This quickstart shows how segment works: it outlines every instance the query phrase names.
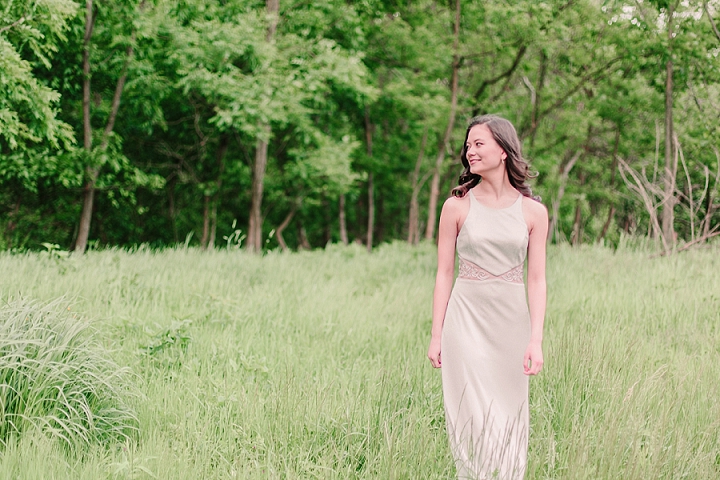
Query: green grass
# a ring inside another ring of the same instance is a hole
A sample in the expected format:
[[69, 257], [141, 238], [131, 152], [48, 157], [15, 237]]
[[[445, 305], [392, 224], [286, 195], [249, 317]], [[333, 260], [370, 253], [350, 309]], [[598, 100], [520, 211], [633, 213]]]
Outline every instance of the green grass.
[[[256, 257], [239, 251], [202, 252], [195, 250], [90, 252], [85, 258], [62, 258], [42, 254], [0, 255], [0, 287], [3, 302], [20, 297], [46, 303], [63, 296], [74, 299], [73, 313], [90, 320], [109, 359], [135, 373], [139, 394], [123, 397], [138, 418], [137, 440], [107, 445], [97, 441], [70, 451], [38, 430], [25, 433], [0, 452], [0, 478], [251, 478], [395, 478], [446, 479], [454, 474], [444, 426], [440, 377], [426, 359], [435, 261], [432, 246], [412, 248], [400, 244], [383, 246], [370, 255], [354, 247]], [[581, 479], [718, 478], [720, 474], [720, 278], [720, 250], [707, 250], [654, 259], [639, 249], [554, 248], [548, 254], [549, 301], [543, 373], [531, 381], [531, 429], [528, 479]]]
[[132, 396], [133, 388], [128, 370], [109, 360], [101, 347], [92, 341], [88, 321], [75, 315], [63, 297], [46, 305], [18, 300], [0, 306], [0, 445], [6, 445], [20, 436], [28, 435], [28, 431], [39, 430], [50, 437], [60, 440], [71, 449], [81, 449], [89, 444], [129, 441], [137, 429], [135, 415], [124, 405], [125, 397]]

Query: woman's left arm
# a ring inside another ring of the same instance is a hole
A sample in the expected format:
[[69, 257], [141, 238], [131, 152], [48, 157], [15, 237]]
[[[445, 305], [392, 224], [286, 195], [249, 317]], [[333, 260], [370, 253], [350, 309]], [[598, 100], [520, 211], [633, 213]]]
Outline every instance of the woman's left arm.
[[542, 344], [547, 292], [545, 273], [546, 267], [546, 245], [548, 230], [548, 216], [547, 209], [541, 204], [532, 200], [528, 202], [527, 215], [529, 222], [528, 263], [527, 274], [528, 302], [531, 326], [531, 338], [524, 357], [524, 374], [529, 375], [536, 375], [541, 371], [543, 364]]

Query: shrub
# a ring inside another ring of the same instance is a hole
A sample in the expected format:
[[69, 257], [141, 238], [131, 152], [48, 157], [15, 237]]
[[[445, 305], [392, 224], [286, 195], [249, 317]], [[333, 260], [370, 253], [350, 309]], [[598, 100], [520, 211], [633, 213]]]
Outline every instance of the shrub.
[[136, 431], [136, 418], [124, 401], [133, 394], [129, 370], [117, 365], [97, 341], [87, 320], [71, 312], [66, 299], [61, 298], [47, 304], [23, 300], [15, 300], [0, 306], [0, 442], [6, 444], [11, 439], [31, 430], [40, 430], [72, 447], [90, 443], [124, 441]]

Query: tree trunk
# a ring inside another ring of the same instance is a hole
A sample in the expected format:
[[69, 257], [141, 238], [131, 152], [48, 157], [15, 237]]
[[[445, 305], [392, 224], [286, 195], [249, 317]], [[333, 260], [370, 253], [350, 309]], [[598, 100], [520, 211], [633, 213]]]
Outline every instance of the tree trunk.
[[664, 196], [662, 204], [661, 221], [661, 225], [662, 231], [665, 241], [669, 248], [674, 247], [674, 212], [675, 198], [674, 194], [676, 170], [675, 165], [675, 147], [673, 139], [673, 101], [672, 97], [673, 93], [673, 74], [672, 51], [673, 29], [673, 17], [674, 9], [672, 3], [668, 10], [668, 27], [669, 57], [666, 63], [665, 106], [665, 166], [663, 178], [664, 180]]
[[282, 251], [287, 251], [288, 247], [284, 239], [283, 234], [284, 230], [288, 227], [291, 221], [298, 209], [300, 204], [300, 200], [298, 200], [293, 206], [291, 210], [280, 225], [276, 228], [275, 236], [280, 246]]
[[[251, 207], [250, 213], [247, 249], [258, 253], [262, 248], [262, 219], [261, 210], [264, 185], [264, 180], [267, 164], [268, 140], [258, 139], [257, 144], [253, 171]], [[270, 127], [266, 124], [264, 127], [266, 133], [270, 134]]]
[[323, 246], [326, 247], [331, 241], [331, 225], [332, 219], [330, 215], [330, 207], [327, 195], [323, 192], [321, 202], [322, 206], [323, 218]]
[[[382, 221], [375, 221], [374, 238], [376, 243], [381, 243], [385, 237], [386, 223]], [[384, 199], [381, 194], [375, 202], [375, 218], [384, 219]]]
[[345, 194], [341, 194], [339, 198], [339, 218], [340, 238], [343, 245], [348, 245], [349, 241], [348, 238], [346, 220], [346, 203]]
[[83, 200], [79, 226], [78, 235], [73, 251], [74, 254], [83, 254], [86, 250], [88, 241], [94, 203], [95, 187], [95, 183], [99, 174], [99, 169], [95, 168], [88, 168], [86, 171], [86, 181], [83, 190]]
[[425, 234], [425, 239], [430, 240], [434, 239], [437, 220], [437, 210], [440, 179], [442, 172], [446, 149], [449, 143], [454, 126], [457, 108], [458, 86], [458, 80], [460, 64], [459, 47], [459, 32], [461, 8], [461, 0], [456, 0], [456, 10], [454, 26], [454, 36], [452, 72], [451, 83], [451, 101], [450, 110], [447, 127], [440, 144], [432, 179], [429, 203], [428, 221]]
[[418, 198], [420, 190], [424, 181], [420, 182], [420, 171], [424, 157], [428, 131], [427, 126], [425, 126], [420, 149], [411, 181], [412, 191], [409, 210], [408, 229], [408, 235], [407, 242], [415, 246], [419, 241], [420, 234], [419, 229], [419, 205]]
[[[615, 185], [617, 165], [617, 159], [619, 147], [620, 135], [620, 129], [616, 127], [614, 146], [611, 167], [610, 190], [615, 192]], [[597, 240], [598, 245], [602, 242], [608, 231], [615, 213], [616, 211], [615, 205], [611, 203], [607, 218], [604, 224], [600, 235]]]
[[208, 243], [208, 248], [214, 249], [215, 245], [216, 238], [217, 224], [217, 192], [215, 197], [211, 203], [212, 204], [210, 216], [210, 233]]
[[709, 238], [710, 232], [710, 225], [715, 211], [719, 208], [715, 203], [715, 193], [720, 185], [720, 154], [717, 149], [713, 147], [717, 160], [717, 169], [711, 187], [709, 178], [710, 172], [706, 166], [705, 171], [707, 178], [708, 190], [705, 199], [705, 215], [701, 224], [702, 236], [705, 238]]
[[229, 146], [230, 136], [226, 133], [221, 133], [219, 141], [218, 148], [216, 152], [216, 159], [218, 171], [215, 183], [215, 190], [212, 196], [211, 202], [210, 221], [210, 226], [209, 237], [206, 248], [214, 248], [215, 244], [217, 228], [217, 207], [219, 200], [225, 166], [224, 159]]
[[[366, 242], [367, 251], [371, 253], [373, 244], [373, 236], [375, 216], [374, 191], [374, 177], [371, 166], [368, 176], [368, 218]], [[365, 114], [365, 126], [366, 148], [366, 152], [369, 159], [372, 159], [373, 153], [373, 139], [374, 125], [371, 123], [368, 111], [366, 107]]]
[[409, 218], [408, 223], [408, 233], [407, 242], [412, 245], [416, 245], [419, 241], [419, 208], [418, 195], [417, 191], [413, 189], [410, 202]]
[[[88, 154], [92, 151], [92, 128], [90, 120], [90, 98], [91, 94], [90, 75], [90, 65], [89, 50], [95, 19], [92, 0], [86, 0], [86, 22], [82, 56], [83, 68], [83, 145]], [[94, 203], [95, 187], [100, 171], [100, 166], [91, 165], [86, 168], [86, 178], [83, 190], [83, 202], [77, 238], [73, 250], [73, 254], [83, 254], [87, 247]], [[126, 58], [121, 75], [117, 81], [110, 112], [99, 148], [99, 152], [104, 152], [107, 148], [119, 108], [122, 94], [127, 76], [127, 71], [133, 52], [132, 44], [126, 48]], [[135, 35], [133, 32], [132, 38], [134, 42]]]
[[552, 202], [552, 213], [548, 230], [548, 241], [552, 241], [553, 237], [557, 243], [558, 239], [558, 228], [559, 206], [564, 195], [568, 177], [571, 170], [582, 154], [584, 150], [580, 149], [573, 156], [563, 168], [561, 165], [560, 179], [558, 192], [556, 197]]
[[18, 194], [16, 202], [12, 212], [8, 215], [9, 219], [7, 223], [7, 227], [5, 231], [6, 243], [6, 247], [9, 252], [13, 247], [13, 233], [17, 226], [17, 220], [19, 216], [19, 212], [21, 205], [21, 201], [22, 199], [21, 194]]
[[611, 205], [610, 210], [608, 214], [608, 216], [602, 228], [601, 234], [598, 238], [597, 243], [601, 243], [608, 231], [615, 213], [616, 209], [614, 205]]
[[279, 18], [279, 0], [267, 0], [266, 5], [267, 13], [269, 17], [268, 29], [266, 33], [266, 40], [269, 44], [272, 41], [276, 31]]
[[201, 241], [201, 246], [202, 250], [206, 250], [208, 246], [209, 233], [210, 225], [210, 205], [211, 197], [207, 192], [204, 196], [203, 209], [203, 227]]
[[[263, 132], [257, 141], [252, 183], [251, 192], [251, 204], [248, 233], [247, 242], [247, 247], [250, 251], [259, 252], [262, 250], [262, 218], [261, 211], [264, 186], [264, 180], [267, 164], [268, 143], [272, 133], [269, 125], [264, 124], [259, 127]], [[266, 5], [266, 9], [269, 21], [266, 36], [267, 43], [271, 43], [276, 32], [278, 20], [279, 6], [279, 0], [267, 0]]]
[[173, 239], [175, 244], [179, 243], [179, 239], [178, 234], [176, 217], [175, 198], [174, 192], [175, 188], [176, 180], [174, 174], [168, 182], [168, 186], [167, 190], [168, 196], [168, 206], [169, 214], [173, 235]]
[[547, 68], [547, 57], [544, 51], [542, 49], [540, 52], [541, 59], [538, 86], [535, 93], [535, 101], [533, 105], [533, 110], [531, 116], [531, 128], [532, 130], [530, 142], [530, 147], [533, 149], [535, 142], [538, 124], [539, 104], [540, 106], [542, 91], [544, 87]]
[[374, 189], [374, 181], [373, 174], [371, 171], [368, 176], [368, 215], [367, 236], [367, 240], [366, 244], [368, 253], [372, 251], [373, 241], [374, 222], [375, 218]]
[[573, 228], [573, 232], [571, 242], [573, 246], [580, 245], [581, 241], [581, 207], [580, 200], [578, 200], [576, 206], [574, 223]]
[[[710, 223], [714, 214], [718, 209], [719, 206], [711, 201], [708, 201], [706, 204], [707, 207], [705, 219], [702, 230], [702, 238], [709, 239], [712, 233], [710, 227]], [[717, 228], [717, 224], [713, 229], [713, 230]]]
[[83, 43], [82, 61], [83, 75], [83, 101], [82, 105], [83, 113], [83, 146], [89, 153], [92, 148], [92, 129], [90, 121], [90, 99], [91, 95], [90, 72], [90, 42], [94, 26], [95, 16], [93, 10], [93, 0], [86, 0], [85, 31]]
[[300, 249], [307, 250], [311, 249], [311, 246], [307, 237], [306, 229], [303, 225], [299, 225], [299, 238], [300, 242], [299, 247]]
[[[95, 19], [92, 0], [86, 0], [85, 23], [85, 31], [83, 43], [82, 61], [83, 77], [83, 100], [82, 104], [83, 126], [83, 147], [89, 155], [92, 150], [92, 130], [90, 112], [91, 86], [90, 81], [90, 45]], [[86, 180], [83, 190], [83, 202], [77, 238], [73, 249], [74, 253], [81, 254], [85, 251], [87, 244], [94, 200], [94, 183], [96, 178], [89, 166], [86, 170]]]
[[616, 179], [617, 168], [618, 164], [617, 160], [619, 148], [620, 134], [620, 129], [617, 127], [616, 132], [612, 159], [611, 166], [611, 172], [610, 187], [614, 190]]

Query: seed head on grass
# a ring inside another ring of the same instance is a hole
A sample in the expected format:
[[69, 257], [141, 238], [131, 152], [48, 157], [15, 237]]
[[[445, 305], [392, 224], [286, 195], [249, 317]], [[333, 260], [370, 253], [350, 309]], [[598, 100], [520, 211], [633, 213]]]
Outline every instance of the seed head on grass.
[[61, 298], [46, 304], [24, 300], [15, 300], [0, 306], [0, 441], [4, 446], [10, 440], [30, 431], [39, 430], [71, 447], [128, 440], [136, 430], [137, 419], [124, 400], [133, 393], [129, 369], [119, 366], [109, 358], [106, 351], [95, 340], [89, 322], [68, 309], [66, 299]]

